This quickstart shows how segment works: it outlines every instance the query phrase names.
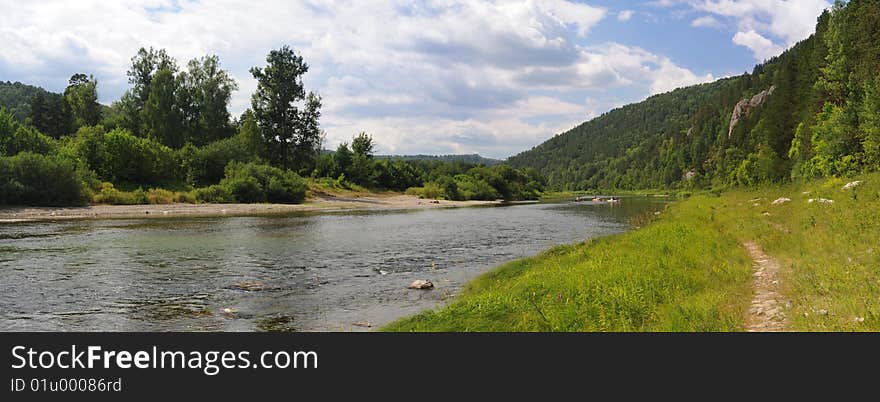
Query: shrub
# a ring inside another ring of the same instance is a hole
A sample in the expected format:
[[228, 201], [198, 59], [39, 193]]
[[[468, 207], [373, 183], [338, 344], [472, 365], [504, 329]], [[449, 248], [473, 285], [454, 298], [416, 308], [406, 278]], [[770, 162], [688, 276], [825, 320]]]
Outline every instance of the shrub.
[[467, 175], [457, 175], [455, 179], [462, 198], [466, 200], [495, 200], [501, 198], [501, 197], [497, 190], [484, 180], [475, 178]]
[[419, 196], [420, 198], [431, 199], [443, 198], [444, 194], [444, 190], [436, 183], [432, 182], [427, 182], [421, 187], [412, 187], [407, 190], [405, 194]]
[[162, 189], [150, 189], [146, 194], [149, 204], [172, 204], [175, 200], [175, 193], [168, 190]]
[[12, 156], [24, 152], [29, 152], [41, 154], [49, 154], [54, 148], [55, 144], [52, 138], [41, 133], [33, 127], [23, 125], [17, 122], [13, 116], [5, 111], [5, 109], [0, 108], [0, 155], [5, 155]]
[[82, 166], [78, 166], [73, 160], [59, 156], [48, 156], [25, 152], [11, 157], [0, 157], [0, 204], [23, 205], [82, 205], [87, 201], [89, 192], [89, 183], [92, 179], [92, 173]]
[[304, 200], [306, 188], [304, 180], [297, 174], [289, 170], [284, 170], [263, 164], [231, 162], [225, 169], [225, 177], [219, 184], [226, 188], [236, 201], [245, 203], [254, 202], [299, 203]]
[[200, 186], [216, 184], [225, 176], [225, 167], [231, 162], [248, 162], [256, 157], [249, 151], [240, 137], [236, 136], [211, 143], [203, 147], [188, 145], [181, 150], [182, 167], [186, 174], [187, 181], [194, 186]]
[[195, 189], [192, 194], [196, 201], [202, 203], [233, 203], [235, 200], [227, 187], [220, 185], [211, 185], [213, 186]]
[[105, 182], [101, 184], [100, 191], [92, 197], [92, 202], [98, 204], [121, 205], [138, 205], [151, 203], [147, 193], [140, 189], [128, 192], [116, 189], [111, 183]]

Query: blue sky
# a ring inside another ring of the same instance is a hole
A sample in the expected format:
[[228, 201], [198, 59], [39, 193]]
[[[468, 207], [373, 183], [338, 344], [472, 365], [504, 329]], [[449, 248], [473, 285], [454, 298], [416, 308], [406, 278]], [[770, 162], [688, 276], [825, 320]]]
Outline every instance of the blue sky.
[[240, 85], [229, 106], [236, 115], [246, 108], [256, 84], [247, 69], [264, 64], [267, 51], [287, 44], [301, 52], [312, 68], [305, 78], [306, 86], [324, 97], [322, 122], [328, 149], [364, 130], [373, 135], [382, 153], [474, 153], [503, 158], [530, 148], [550, 137], [613, 108], [679, 87], [750, 71], [757, 62], [776, 55], [813, 32], [816, 18], [830, 4], [824, 0], [657, 0], [653, 1], [557, 0], [403, 0], [209, 1], [136, 0], [111, 2], [97, 0], [20, 2], [0, 0], [4, 12], [0, 17], [0, 80], [21, 81], [61, 92], [72, 73], [94, 74], [99, 81], [99, 99], [108, 105], [128, 89], [125, 73], [132, 55], [142, 46], [167, 49], [182, 66], [189, 59], [215, 53]]

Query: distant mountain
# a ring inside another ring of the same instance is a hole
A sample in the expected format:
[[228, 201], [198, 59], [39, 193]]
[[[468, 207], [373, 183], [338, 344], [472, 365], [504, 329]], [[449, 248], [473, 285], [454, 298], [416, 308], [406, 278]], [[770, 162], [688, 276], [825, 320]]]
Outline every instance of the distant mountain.
[[39, 87], [25, 84], [18, 82], [0, 81], [0, 105], [15, 116], [15, 117], [23, 122], [30, 112], [30, 100], [38, 93], [47, 93], [47, 91]]
[[376, 155], [375, 158], [380, 159], [418, 160], [433, 160], [445, 162], [460, 162], [472, 164], [480, 164], [490, 166], [501, 164], [503, 161], [497, 159], [487, 158], [477, 154], [449, 155]]
[[844, 176], [880, 168], [880, 0], [851, 0], [837, 3], [820, 17], [814, 34], [782, 54], [755, 67], [752, 73], [654, 96], [642, 102], [616, 109], [554, 137], [539, 146], [507, 159], [516, 168], [534, 167], [544, 174], [553, 189], [624, 189], [745, 186], [821, 176]]

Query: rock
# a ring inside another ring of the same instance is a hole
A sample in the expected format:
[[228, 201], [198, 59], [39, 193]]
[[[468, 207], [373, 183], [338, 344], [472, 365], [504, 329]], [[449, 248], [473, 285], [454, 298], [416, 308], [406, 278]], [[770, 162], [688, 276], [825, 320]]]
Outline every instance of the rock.
[[696, 176], [696, 172], [692, 170], [685, 173], [684, 178], [687, 181], [692, 181]]
[[763, 212], [763, 216], [767, 216], [768, 217], [772, 215], [768, 212]]
[[411, 289], [418, 289], [420, 290], [431, 289], [434, 287], [433, 283], [427, 280], [417, 280], [413, 282], [409, 285], [410, 290]]
[[749, 99], [743, 99], [736, 104], [731, 117], [728, 136], [730, 138], [735, 127], [738, 122], [749, 114], [751, 110], [763, 104], [766, 100], [775, 90], [775, 86], [771, 86], [770, 88], [759, 93]]
[[432, 200], [431, 202], [430, 200], [430, 203], [435, 204], [440, 204], [440, 201], [436, 200]]
[[862, 182], [860, 181], [853, 181], [843, 186], [842, 190], [849, 190], [854, 188], [862, 184]]
[[817, 198], [819, 199], [810, 199], [809, 198], [808, 203], [812, 203], [816, 202], [824, 204], [833, 204], [834, 202], [834, 200], [827, 199], [821, 198]]
[[772, 205], [780, 205], [786, 203], [791, 202], [791, 199], [783, 197], [781, 197], [772, 202]]
[[364, 321], [360, 322], [356, 322], [352, 324], [352, 325], [360, 327], [368, 327], [366, 328], [372, 327], [372, 324], [369, 322]]
[[858, 323], [862, 323], [866, 320], [865, 319], [864, 317], [856, 317], [855, 316], [854, 321]]

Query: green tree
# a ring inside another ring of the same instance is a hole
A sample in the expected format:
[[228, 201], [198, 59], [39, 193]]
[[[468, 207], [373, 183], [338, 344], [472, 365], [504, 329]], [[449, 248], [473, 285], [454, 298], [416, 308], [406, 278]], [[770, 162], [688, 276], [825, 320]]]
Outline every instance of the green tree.
[[133, 133], [140, 134], [144, 125], [141, 121], [143, 111], [147, 104], [152, 91], [152, 84], [157, 73], [163, 70], [171, 71], [172, 75], [177, 72], [176, 62], [164, 49], [156, 50], [151, 47], [150, 49], [141, 48], [131, 60], [131, 66], [127, 73], [132, 88], [125, 95], [119, 111], [126, 113], [125, 117], [120, 119], [121, 127], [130, 129]]
[[322, 137], [318, 122], [320, 115], [321, 100], [319, 96], [311, 92], [306, 94], [301, 77], [308, 71], [308, 64], [287, 45], [278, 50], [271, 50], [266, 59], [268, 65], [264, 68], [252, 67], [250, 72], [258, 82], [257, 89], [252, 98], [252, 108], [265, 144], [266, 157], [274, 164], [297, 171], [311, 171], [320, 148]]
[[59, 138], [72, 132], [72, 120], [67, 103], [62, 95], [40, 91], [35, 94], [31, 100], [31, 109], [28, 118], [29, 123], [41, 132], [55, 138]]
[[149, 96], [143, 110], [141, 120], [143, 125], [142, 132], [148, 136], [165, 145], [174, 148], [180, 148], [184, 143], [184, 138], [180, 114], [175, 102], [175, 93], [177, 85], [171, 70], [161, 69], [156, 73], [151, 82]]
[[230, 115], [227, 108], [233, 91], [237, 90], [238, 86], [227, 71], [220, 68], [220, 60], [215, 54], [198, 59], [191, 60], [187, 65], [187, 71], [181, 72], [178, 77], [179, 85], [177, 101], [180, 108], [188, 140], [197, 145], [203, 145], [213, 141], [229, 137], [233, 131], [230, 122]]
[[865, 162], [875, 169], [880, 168], [880, 77], [873, 82], [866, 84], [865, 89], [865, 94], [859, 116], [860, 120], [860, 127], [862, 138], [862, 146], [865, 156]]
[[337, 148], [334, 154], [334, 163], [336, 170], [334, 174], [337, 178], [341, 175], [350, 175], [352, 165], [354, 156], [347, 143], [342, 142]]
[[101, 116], [101, 110], [97, 95], [97, 82], [93, 76], [87, 76], [84, 74], [75, 74], [70, 78], [68, 87], [64, 90], [64, 97], [70, 108], [74, 123], [76, 127], [87, 126], [93, 126], [99, 123]]

